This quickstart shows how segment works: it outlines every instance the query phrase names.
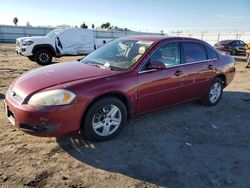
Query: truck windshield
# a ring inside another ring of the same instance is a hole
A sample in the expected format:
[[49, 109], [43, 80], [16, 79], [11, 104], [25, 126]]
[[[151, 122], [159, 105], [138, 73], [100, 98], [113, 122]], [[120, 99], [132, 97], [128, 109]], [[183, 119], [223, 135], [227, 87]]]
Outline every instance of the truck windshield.
[[46, 37], [49, 38], [53, 37], [58, 34], [58, 33], [62, 31], [61, 29], [56, 29], [54, 30], [53, 30], [48, 33], [47, 33]]
[[128, 69], [140, 59], [140, 58], [147, 50], [147, 49], [154, 43], [150, 41], [130, 40], [116, 40], [107, 44], [93, 52], [80, 61], [82, 62], [80, 63], [97, 66], [101, 68], [104, 68], [114, 70], [126, 70]]

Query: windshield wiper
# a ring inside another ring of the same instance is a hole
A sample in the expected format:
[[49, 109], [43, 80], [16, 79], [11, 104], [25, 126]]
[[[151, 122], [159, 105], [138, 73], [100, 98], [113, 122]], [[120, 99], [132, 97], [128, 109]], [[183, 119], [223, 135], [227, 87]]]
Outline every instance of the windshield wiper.
[[124, 71], [124, 69], [119, 67], [114, 66], [110, 66], [109, 69], [111, 70], [120, 71]]
[[104, 66], [102, 63], [92, 62], [94, 63], [90, 63], [82, 62], [87, 65], [93, 66], [104, 69], [108, 69], [107, 70], [111, 68], [109, 67]]

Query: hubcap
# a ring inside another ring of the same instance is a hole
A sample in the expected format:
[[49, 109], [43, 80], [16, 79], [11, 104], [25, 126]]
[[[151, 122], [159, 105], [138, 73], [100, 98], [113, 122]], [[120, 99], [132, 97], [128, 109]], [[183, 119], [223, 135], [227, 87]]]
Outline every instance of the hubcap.
[[49, 60], [49, 55], [46, 53], [44, 52], [40, 54], [39, 57], [40, 62], [45, 63], [47, 63]]
[[222, 89], [221, 84], [217, 82], [216, 84], [215, 82], [211, 88], [209, 95], [209, 99], [211, 103], [213, 103], [217, 102], [221, 94]]
[[92, 120], [92, 126], [95, 133], [101, 136], [108, 136], [114, 133], [119, 127], [121, 122], [122, 116], [120, 109], [117, 106], [113, 105], [106, 105], [108, 106], [104, 106], [100, 111], [95, 114]]

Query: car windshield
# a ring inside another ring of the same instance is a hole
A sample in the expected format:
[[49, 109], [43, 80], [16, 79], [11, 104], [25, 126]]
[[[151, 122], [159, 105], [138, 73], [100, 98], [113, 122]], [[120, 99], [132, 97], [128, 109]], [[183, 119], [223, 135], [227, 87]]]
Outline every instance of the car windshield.
[[139, 59], [147, 50], [147, 49], [154, 43], [150, 41], [130, 40], [116, 40], [107, 44], [93, 52], [80, 61], [82, 63], [95, 66], [106, 69], [116, 70], [120, 71], [129, 69], [132, 65], [136, 63]]

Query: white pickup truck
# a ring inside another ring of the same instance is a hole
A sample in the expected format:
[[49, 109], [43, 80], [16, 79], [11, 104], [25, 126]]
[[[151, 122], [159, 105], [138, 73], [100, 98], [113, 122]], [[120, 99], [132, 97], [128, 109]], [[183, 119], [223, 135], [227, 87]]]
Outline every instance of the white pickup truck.
[[[55, 29], [50, 32], [45, 36], [27, 37], [23, 37], [16, 39], [16, 53], [21, 55], [26, 56], [31, 60], [36, 62], [41, 65], [47, 65], [51, 63], [53, 57], [60, 57], [70, 55], [85, 55], [91, 53], [95, 48], [101, 46], [99, 45], [96, 46], [93, 31], [89, 29], [73, 28], [68, 29]], [[106, 41], [102, 43], [106, 44]]]

